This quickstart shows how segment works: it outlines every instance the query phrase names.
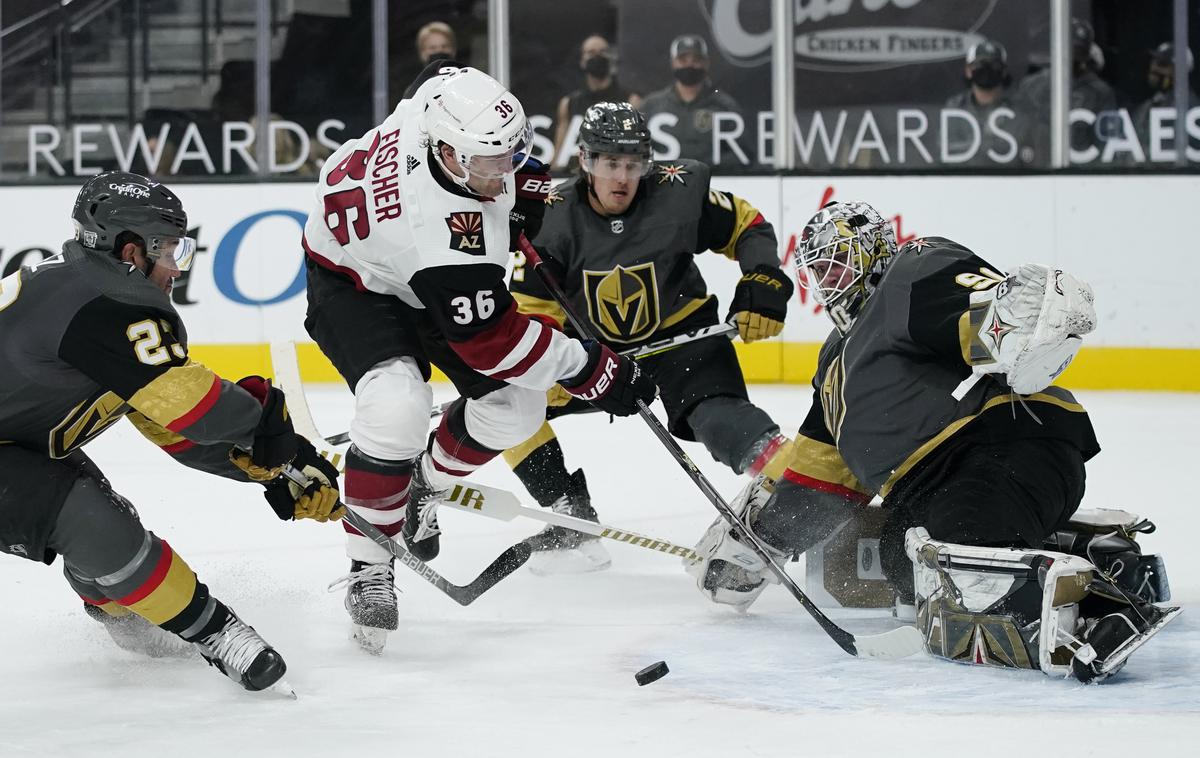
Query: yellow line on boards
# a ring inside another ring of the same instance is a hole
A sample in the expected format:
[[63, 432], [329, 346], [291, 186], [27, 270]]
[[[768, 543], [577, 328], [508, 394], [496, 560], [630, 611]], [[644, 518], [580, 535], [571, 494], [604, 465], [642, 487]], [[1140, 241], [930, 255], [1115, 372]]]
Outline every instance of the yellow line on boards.
[[[1056, 384], [1072, 389], [1148, 390], [1200, 392], [1200, 348], [1085, 347]], [[773, 383], [810, 384], [820, 346], [816, 343], [766, 342], [751, 344], [735, 343], [744, 374], [750, 383]], [[272, 376], [268, 345], [263, 344], [192, 345], [191, 356], [226, 378], [235, 379], [252, 374]], [[297, 350], [303, 379], [307, 382], [342, 382], [341, 377], [314, 343], [298, 343]], [[434, 368], [434, 381], [445, 381], [445, 376]]]

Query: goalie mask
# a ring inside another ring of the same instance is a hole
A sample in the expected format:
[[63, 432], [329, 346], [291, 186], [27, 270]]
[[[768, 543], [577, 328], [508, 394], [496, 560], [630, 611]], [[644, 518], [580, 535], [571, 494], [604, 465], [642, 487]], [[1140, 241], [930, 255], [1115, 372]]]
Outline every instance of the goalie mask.
[[455, 182], [465, 187], [471, 176], [486, 180], [502, 179], [518, 170], [526, 161], [532, 140], [532, 128], [518, 99], [496, 80], [476, 69], [470, 67], [455, 70], [445, 75], [443, 81], [429, 94], [424, 115], [424, 128], [440, 160], [444, 160], [437, 145], [444, 143], [454, 148], [456, 161], [462, 170], [462, 175], [446, 166]]
[[847, 332], [896, 255], [897, 249], [893, 227], [872, 207], [862, 202], [836, 203], [825, 206], [805, 225], [800, 238], [800, 249], [795, 259], [797, 281], [800, 288], [812, 293], [815, 301], [826, 309], [837, 328], [843, 333]]

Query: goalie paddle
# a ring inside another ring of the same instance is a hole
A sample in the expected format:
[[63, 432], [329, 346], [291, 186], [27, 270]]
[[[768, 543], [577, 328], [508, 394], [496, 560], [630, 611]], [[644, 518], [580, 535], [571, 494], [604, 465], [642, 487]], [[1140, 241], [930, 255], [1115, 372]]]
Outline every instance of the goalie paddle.
[[[722, 516], [747, 539], [753, 549], [789, 591], [835, 643], [851, 656], [886, 659], [903, 658], [923, 650], [923, 637], [914, 626], [905, 626], [882, 634], [856, 636], [837, 625], [820, 610], [770, 554], [758, 536], [748, 529], [741, 528], [737, 515], [676, 441], [642, 401], [637, 401], [638, 412], [655, 435]], [[598, 340], [594, 330], [577, 315], [557, 280], [545, 267], [539, 254], [523, 233], [518, 239], [519, 246], [564, 312], [579, 335], [586, 339]]]

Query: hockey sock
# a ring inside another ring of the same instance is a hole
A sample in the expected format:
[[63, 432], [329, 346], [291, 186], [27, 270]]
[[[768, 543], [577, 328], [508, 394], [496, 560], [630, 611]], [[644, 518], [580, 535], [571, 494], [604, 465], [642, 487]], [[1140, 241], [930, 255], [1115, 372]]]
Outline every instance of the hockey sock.
[[[413, 466], [413, 461], [389, 461], [368, 456], [352, 445], [347, 452], [345, 472], [343, 479], [343, 498], [346, 505], [375, 526], [388, 537], [394, 537], [400, 533], [405, 517], [405, 509], [408, 502]], [[361, 536], [359, 531], [343, 519], [343, 528], [348, 534]]]
[[[467, 431], [465, 419], [466, 400], [460, 397], [444, 414], [435, 432], [431, 437], [429, 450], [433, 473], [444, 481], [431, 483], [436, 487], [448, 486], [449, 480], [465, 477], [498, 455], [500, 451], [486, 447], [473, 438]], [[431, 472], [427, 466], [425, 473]]]
[[561, 445], [549, 424], [545, 422], [535, 435], [522, 444], [504, 451], [504, 457], [527, 490], [542, 507], [549, 507], [569, 489], [570, 475], [567, 470]]

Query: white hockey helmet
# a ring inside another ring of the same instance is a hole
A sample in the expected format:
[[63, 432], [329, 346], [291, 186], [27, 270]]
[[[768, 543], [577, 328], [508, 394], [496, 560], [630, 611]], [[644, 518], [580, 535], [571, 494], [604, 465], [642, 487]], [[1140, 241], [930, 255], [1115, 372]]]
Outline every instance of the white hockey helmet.
[[885, 219], [870, 205], [860, 202], [835, 202], [827, 205], [808, 221], [801, 234], [799, 251], [794, 258], [798, 287], [812, 293], [815, 301], [824, 306], [837, 328], [845, 334], [898, 252], [892, 223]]
[[466, 173], [465, 177], [454, 177], [456, 182], [464, 186], [471, 175], [486, 179], [496, 179], [512, 173], [527, 160], [532, 137], [532, 128], [518, 99], [495, 79], [474, 68], [466, 67], [447, 73], [428, 95], [424, 117], [424, 129], [437, 153], [438, 143], [445, 143], [454, 148], [458, 163]]

